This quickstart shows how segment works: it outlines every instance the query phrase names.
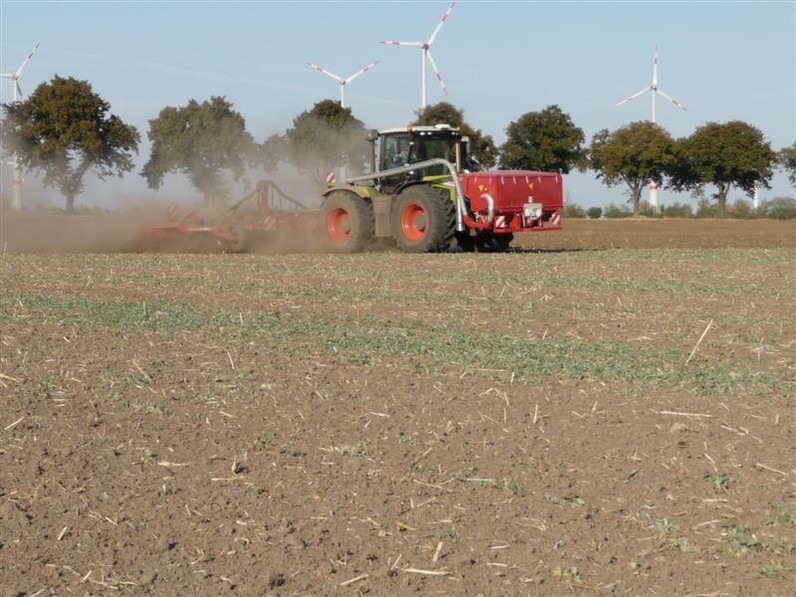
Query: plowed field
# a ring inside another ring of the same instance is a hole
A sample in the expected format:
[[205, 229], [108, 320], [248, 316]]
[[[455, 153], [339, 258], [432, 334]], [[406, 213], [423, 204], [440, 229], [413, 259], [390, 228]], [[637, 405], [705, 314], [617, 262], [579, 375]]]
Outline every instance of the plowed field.
[[[118, 252], [133, 238], [118, 221], [52, 216], [4, 221], [0, 319], [0, 595], [409, 595], [791, 595], [796, 580], [795, 251], [794, 224], [778, 222], [668, 221], [567, 222], [567, 232], [525, 236], [506, 254], [405, 255], [390, 250], [347, 257], [320, 253], [243, 254], [155, 254]], [[107, 232], [100, 240], [91, 232], [99, 221]]]

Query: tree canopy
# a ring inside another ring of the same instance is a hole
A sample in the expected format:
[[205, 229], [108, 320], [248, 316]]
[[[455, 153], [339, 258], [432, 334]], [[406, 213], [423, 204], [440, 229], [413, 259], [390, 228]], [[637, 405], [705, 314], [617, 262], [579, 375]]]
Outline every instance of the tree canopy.
[[552, 105], [539, 112], [529, 112], [509, 124], [507, 131], [507, 140], [500, 148], [500, 163], [503, 168], [561, 172], [567, 174], [574, 168], [583, 169], [586, 164], [586, 153], [582, 146], [585, 139], [583, 131], [573, 123], [569, 115], [563, 112], [559, 106]]
[[223, 97], [214, 96], [201, 103], [191, 99], [185, 107], [165, 107], [156, 119], [150, 120], [148, 137], [152, 144], [151, 156], [141, 172], [152, 189], [160, 188], [167, 173], [181, 173], [187, 176], [195, 188], [201, 192], [206, 200], [218, 199], [225, 194], [225, 175], [231, 173], [237, 181], [245, 172], [247, 164], [253, 159], [256, 146], [252, 137], [246, 130], [245, 121], [241, 114], [233, 110], [232, 104]]
[[787, 174], [791, 185], [796, 186], [796, 142], [788, 147], [781, 149], [778, 155], [780, 166]]
[[464, 120], [464, 111], [446, 102], [442, 102], [428, 106], [424, 109], [416, 113], [417, 119], [412, 125], [424, 125], [447, 124], [453, 127], [459, 128], [461, 133], [470, 138], [470, 151], [482, 166], [489, 169], [496, 164], [498, 151], [492, 136], [484, 134], [480, 129], [476, 129]]
[[690, 136], [676, 142], [676, 165], [671, 178], [672, 185], [679, 190], [698, 190], [711, 183], [717, 187], [716, 197], [720, 215], [724, 215], [728, 193], [734, 184], [749, 196], [753, 196], [756, 185], [761, 184], [768, 189], [777, 157], [759, 129], [742, 121], [732, 121], [725, 123], [709, 123], [699, 128]]
[[339, 101], [323, 100], [294, 118], [293, 127], [286, 130], [284, 136], [273, 135], [261, 146], [263, 158], [267, 166], [272, 166], [280, 161], [289, 162], [299, 170], [310, 175], [317, 184], [323, 184], [327, 174], [335, 168], [344, 165], [359, 173], [366, 162], [367, 147], [365, 139], [366, 132], [363, 123], [354, 117], [350, 108], [340, 106]]
[[589, 150], [589, 164], [606, 185], [611, 186], [622, 183], [628, 186], [629, 198], [634, 214], [638, 215], [642, 190], [648, 182], [653, 181], [660, 185], [666, 175], [670, 172], [674, 162], [673, 148], [674, 142], [670, 135], [663, 129], [650, 121], [641, 121], [631, 123], [612, 132], [605, 129], [594, 135]]
[[44, 174], [43, 183], [49, 187], [57, 187], [65, 197], [67, 211], [73, 211], [75, 198], [83, 190], [85, 173], [92, 171], [100, 178], [116, 175], [121, 176], [133, 168], [132, 154], [137, 152], [140, 137], [136, 128], [126, 124], [118, 117], [110, 113], [110, 104], [94, 92], [89, 82], [56, 76], [49, 82], [40, 84], [27, 100], [3, 105], [5, 117], [2, 129], [3, 145], [16, 151], [22, 166]]

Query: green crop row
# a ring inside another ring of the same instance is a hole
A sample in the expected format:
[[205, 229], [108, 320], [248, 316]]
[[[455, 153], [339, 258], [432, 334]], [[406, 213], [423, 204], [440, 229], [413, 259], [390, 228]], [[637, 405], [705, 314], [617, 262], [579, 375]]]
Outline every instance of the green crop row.
[[451, 365], [465, 371], [476, 368], [497, 369], [512, 373], [520, 380], [537, 381], [550, 377], [625, 382], [649, 389], [667, 388], [711, 394], [739, 391], [760, 395], [786, 394], [793, 389], [791, 381], [772, 373], [727, 364], [685, 363], [685, 355], [669, 349], [615, 341], [590, 342], [569, 337], [532, 340], [520, 336], [474, 331], [465, 324], [449, 324], [367, 317], [358, 318], [291, 312], [257, 312], [219, 311], [177, 303], [150, 304], [100, 300], [73, 296], [56, 296], [1, 291], [0, 296], [0, 319], [22, 323], [38, 322], [86, 328], [98, 327], [147, 333], [195, 332], [214, 338], [263, 338], [286, 354], [305, 355], [313, 352], [359, 364], [378, 364], [389, 358], [411, 358], [415, 366], [429, 371]]

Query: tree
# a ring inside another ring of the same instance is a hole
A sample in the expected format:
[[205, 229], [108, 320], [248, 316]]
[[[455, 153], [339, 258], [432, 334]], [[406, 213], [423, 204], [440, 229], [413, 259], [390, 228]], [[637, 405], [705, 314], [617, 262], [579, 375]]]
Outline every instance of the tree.
[[586, 218], [586, 212], [583, 207], [576, 203], [565, 202], [562, 211], [562, 217], [565, 219], [581, 219]]
[[161, 188], [166, 173], [181, 173], [186, 175], [195, 188], [202, 193], [206, 202], [218, 199], [225, 194], [224, 176], [231, 173], [237, 181], [245, 172], [247, 163], [253, 160], [256, 146], [252, 137], [245, 129], [245, 121], [241, 114], [232, 109], [232, 104], [223, 97], [214, 96], [200, 104], [192, 98], [184, 108], [166, 107], [159, 114], [157, 118], [149, 121], [148, 137], [152, 144], [151, 156], [141, 172], [151, 189]]
[[286, 161], [294, 165], [299, 170], [308, 174], [321, 186], [324, 182], [327, 174], [335, 168], [344, 165], [358, 172], [362, 170], [366, 160], [367, 148], [365, 138], [366, 133], [363, 123], [353, 116], [351, 109], [342, 107], [338, 101], [324, 100], [315, 104], [311, 110], [303, 112], [294, 118], [293, 127], [287, 130], [284, 136], [271, 136], [262, 147], [262, 152], [267, 163], [272, 165], [281, 161]]
[[565, 113], [556, 105], [552, 105], [539, 112], [530, 112], [523, 115], [516, 121], [510, 123], [507, 129], [507, 141], [501, 146], [499, 156], [503, 168], [562, 172], [566, 174], [574, 168], [583, 169], [586, 163], [586, 155], [582, 145], [585, 139], [582, 129], [574, 125], [569, 115]]
[[781, 169], [787, 173], [791, 185], [796, 186], [796, 142], [789, 147], [786, 147], [780, 150], [778, 156]]
[[89, 82], [56, 76], [50, 82], [40, 84], [27, 100], [3, 105], [5, 117], [2, 129], [3, 145], [15, 151], [23, 167], [43, 173], [45, 186], [58, 188], [65, 198], [67, 211], [72, 213], [76, 196], [83, 190], [85, 173], [92, 171], [101, 179], [110, 176], [121, 176], [133, 168], [132, 154], [137, 152], [140, 137], [135, 127], [126, 124], [118, 117], [110, 113], [110, 104], [94, 93]]
[[796, 219], [796, 200], [792, 197], [776, 197], [772, 199], [764, 201], [760, 207], [760, 213], [765, 217], [783, 220], [789, 220]]
[[734, 184], [752, 198], [756, 186], [761, 183], [768, 189], [777, 157], [760, 130], [742, 121], [732, 121], [724, 124], [709, 123], [699, 128], [690, 136], [677, 142], [675, 149], [676, 165], [671, 177], [671, 183], [677, 190], [698, 190], [711, 183], [717, 187], [718, 216], [723, 216], [726, 211], [727, 195]]
[[604, 217], [608, 219], [622, 219], [627, 218], [633, 215], [633, 213], [627, 209], [625, 205], [619, 206], [612, 203], [605, 207], [604, 213]]
[[599, 219], [602, 215], [602, 211], [603, 211], [601, 207], [591, 207], [587, 209], [586, 214], [589, 219]]
[[284, 136], [276, 134], [272, 134], [259, 147], [259, 162], [266, 171], [274, 171], [278, 166], [279, 162], [283, 160], [287, 154], [288, 145]]
[[660, 185], [673, 164], [673, 140], [667, 132], [657, 125], [648, 121], [639, 121], [631, 123], [612, 132], [604, 129], [594, 135], [589, 150], [589, 164], [597, 173], [597, 178], [601, 178], [606, 185], [613, 186], [622, 183], [628, 187], [629, 202], [635, 215], [639, 215], [641, 192], [648, 182], [653, 181]]
[[661, 212], [664, 217], [671, 218], [693, 218], [694, 216], [691, 205], [687, 204], [682, 204], [679, 202], [674, 202], [673, 204], [666, 206], [661, 206]]
[[416, 112], [417, 119], [412, 125], [425, 125], [448, 124], [453, 127], [459, 128], [462, 134], [470, 138], [470, 151], [482, 166], [489, 169], [496, 164], [498, 151], [492, 136], [484, 134], [480, 129], [476, 129], [464, 120], [464, 112], [447, 102], [442, 102], [428, 106], [423, 110]]

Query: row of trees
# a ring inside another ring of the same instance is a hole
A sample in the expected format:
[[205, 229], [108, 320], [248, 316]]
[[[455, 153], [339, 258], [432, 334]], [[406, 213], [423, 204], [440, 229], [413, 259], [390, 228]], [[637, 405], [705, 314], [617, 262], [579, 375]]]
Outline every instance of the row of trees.
[[[498, 148], [491, 136], [465, 122], [463, 112], [445, 101], [417, 113], [414, 125], [444, 123], [459, 127], [470, 137], [472, 152], [485, 167], [567, 172], [593, 169], [606, 185], [626, 185], [633, 213], [639, 213], [641, 191], [651, 181], [682, 191], [702, 192], [706, 184], [715, 185], [719, 214], [724, 214], [729, 189], [736, 187], [751, 196], [757, 184], [767, 188], [778, 164], [796, 186], [796, 143], [776, 153], [758, 129], [744, 122], [708, 123], [685, 139], [673, 139], [664, 129], [650, 122], [633, 122], [614, 131], [603, 130], [595, 134], [587, 147], [583, 131], [556, 104], [538, 112], [528, 112], [508, 125], [506, 142]], [[192, 100], [182, 107], [166, 107], [148, 125], [151, 154], [141, 173], [151, 188], [159, 189], [168, 173], [183, 173], [208, 200], [223, 197], [229, 179], [239, 180], [251, 166], [272, 170], [284, 161], [320, 181], [343, 160], [355, 171], [366, 162], [365, 125], [335, 100], [323, 100], [295, 117], [291, 128], [258, 144], [247, 130], [245, 120], [224, 97], [213, 97], [201, 103]], [[91, 170], [101, 178], [131, 172], [140, 140], [138, 130], [111, 113], [109, 104], [96, 94], [88, 82], [56, 76], [50, 82], [41, 84], [27, 100], [3, 105], [2, 139], [4, 147], [13, 149], [24, 168], [43, 174], [44, 185], [57, 187], [65, 197], [68, 211], [73, 209], [76, 196], [83, 190], [85, 175]]]
[[[789, 220], [796, 219], [796, 200], [792, 197], [776, 197], [761, 202], [756, 208], [747, 201], [742, 199], [737, 199], [727, 205], [726, 216], [735, 219], [754, 219], [759, 218]], [[657, 210], [645, 201], [640, 202], [639, 213], [644, 216], [651, 218], [714, 218], [718, 216], [718, 205], [704, 197], [699, 197], [697, 203], [696, 210], [689, 204], [677, 202], [667, 205], [663, 205]], [[604, 208], [600, 207], [592, 207], [585, 209], [576, 203], [566, 203], [563, 212], [564, 218], [615, 219], [621, 219], [633, 216], [633, 212], [623, 205], [610, 204]]]

